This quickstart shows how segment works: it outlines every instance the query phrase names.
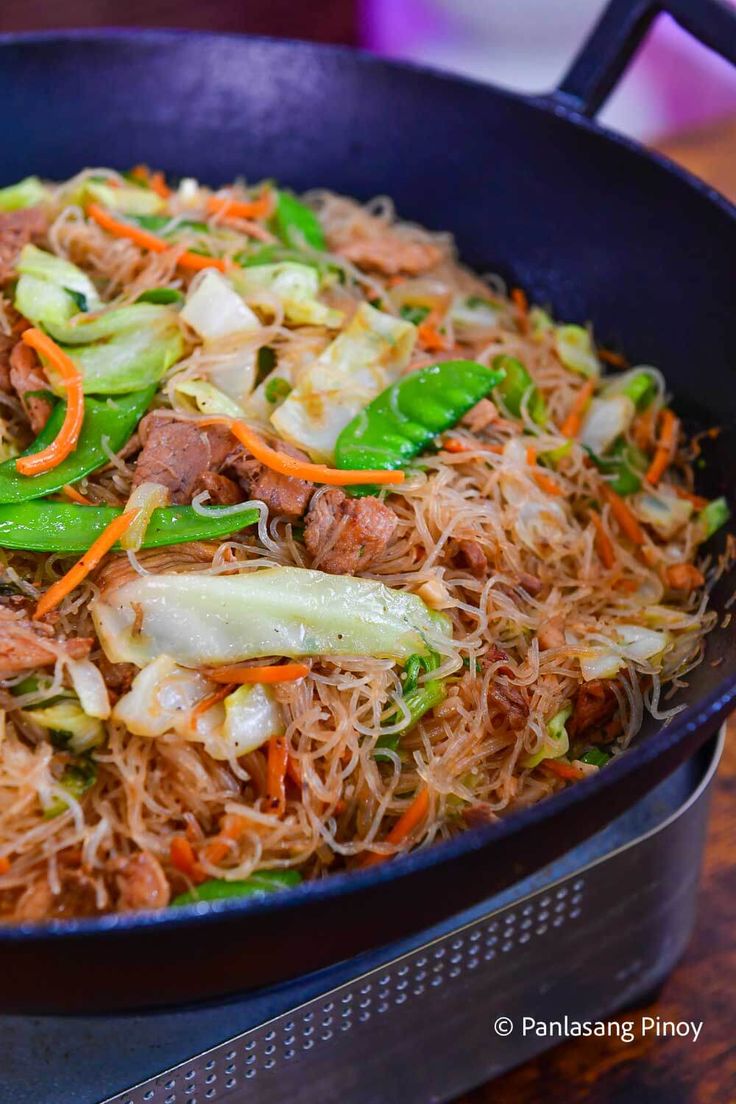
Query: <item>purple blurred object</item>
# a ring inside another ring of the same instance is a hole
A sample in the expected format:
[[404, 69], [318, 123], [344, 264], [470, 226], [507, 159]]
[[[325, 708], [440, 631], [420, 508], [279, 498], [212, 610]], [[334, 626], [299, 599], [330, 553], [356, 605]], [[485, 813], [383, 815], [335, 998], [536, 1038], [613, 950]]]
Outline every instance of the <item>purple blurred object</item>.
[[[421, 61], [521, 91], [545, 91], [557, 82], [605, 4], [604, 0], [565, 0], [565, 4], [550, 5], [549, 0], [506, 0], [502, 3], [482, 4], [474, 0], [361, 0], [362, 43], [378, 53]], [[725, 62], [693, 40], [667, 16], [661, 16], [601, 116], [606, 124], [640, 138], [648, 139], [736, 113], [736, 72]]]

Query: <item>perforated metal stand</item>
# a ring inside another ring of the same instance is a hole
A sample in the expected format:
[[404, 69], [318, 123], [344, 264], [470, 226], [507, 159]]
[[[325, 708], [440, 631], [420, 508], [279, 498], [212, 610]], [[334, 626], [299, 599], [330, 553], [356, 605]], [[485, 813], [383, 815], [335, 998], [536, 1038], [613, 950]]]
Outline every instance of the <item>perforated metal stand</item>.
[[[201, 1104], [224, 1101], [230, 1104], [325, 1104], [337, 1099], [355, 1104], [404, 1104], [445, 1100], [508, 1069], [550, 1045], [549, 1040], [521, 1033], [521, 1017], [590, 1019], [603, 1017], [647, 994], [664, 979], [684, 949], [692, 927], [712, 776], [722, 746], [715, 742], [624, 817], [549, 868], [440, 929], [428, 930], [410, 941], [244, 1000], [195, 1011], [98, 1018], [0, 1017], [5, 1056], [0, 1085], [0, 1104]], [[506, 1037], [495, 1033], [494, 1021], [508, 1016], [514, 1028]]]

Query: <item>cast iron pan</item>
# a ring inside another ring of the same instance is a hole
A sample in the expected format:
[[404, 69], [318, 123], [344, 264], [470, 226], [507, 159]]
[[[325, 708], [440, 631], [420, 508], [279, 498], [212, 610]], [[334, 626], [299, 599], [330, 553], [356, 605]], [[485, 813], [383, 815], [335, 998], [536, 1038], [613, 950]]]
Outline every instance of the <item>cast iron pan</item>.
[[[664, 370], [688, 427], [720, 424], [725, 430], [710, 449], [702, 490], [734, 497], [733, 446], [736, 417], [734, 295], [736, 284], [736, 212], [727, 202], [673, 166], [602, 130], [590, 119], [618, 77], [657, 11], [663, 6], [705, 43], [736, 63], [736, 15], [718, 0], [614, 0], [557, 93], [533, 99], [342, 49], [288, 42], [173, 32], [102, 32], [15, 36], [0, 40], [0, 174], [7, 183], [32, 172], [60, 179], [87, 165], [129, 166], [142, 161], [216, 185], [243, 174], [250, 179], [272, 176], [298, 190], [323, 185], [359, 197], [392, 195], [402, 215], [455, 234], [463, 257], [481, 270], [496, 270], [567, 320], [593, 320], [599, 340]], [[736, 687], [734, 627], [710, 635], [706, 660], [690, 678], [686, 709], [666, 729], [650, 723], [631, 751], [595, 777], [501, 823], [377, 868], [308, 885], [266, 900], [3, 929], [0, 933], [0, 1011], [90, 1012], [198, 1001], [234, 994], [312, 971], [445, 918], [535, 870], [616, 817], [701, 745], [733, 706]], [[721, 609], [734, 585], [725, 580], [714, 595]]]

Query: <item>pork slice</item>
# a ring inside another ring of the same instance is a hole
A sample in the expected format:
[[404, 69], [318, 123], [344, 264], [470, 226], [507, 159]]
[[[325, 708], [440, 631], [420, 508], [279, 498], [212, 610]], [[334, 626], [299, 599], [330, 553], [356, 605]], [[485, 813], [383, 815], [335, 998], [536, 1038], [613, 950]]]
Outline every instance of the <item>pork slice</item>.
[[431, 243], [407, 240], [396, 234], [387, 231], [378, 236], [366, 236], [343, 245], [336, 251], [359, 267], [378, 271], [385, 275], [392, 276], [401, 274], [416, 275], [432, 268], [442, 259], [442, 252], [439, 247]]
[[135, 911], [143, 909], [155, 909], [167, 907], [170, 897], [170, 889], [168, 881], [161, 865], [157, 858], [148, 851], [140, 851], [127, 860], [118, 876], [119, 901], [118, 906], [121, 911]]
[[243, 494], [239, 485], [227, 476], [211, 471], [205, 471], [199, 478], [194, 490], [195, 495], [205, 491], [209, 494], [208, 504], [223, 506], [233, 505], [243, 501]]
[[202, 427], [191, 421], [179, 420], [167, 412], [154, 411], [145, 416], [139, 427], [139, 435], [143, 446], [137, 460], [133, 480], [133, 488], [145, 482], [156, 482], [168, 488], [173, 504], [190, 504], [199, 481], [205, 472], [218, 471], [232, 449], [232, 438], [226, 426], [214, 426]]
[[571, 738], [576, 739], [583, 737], [594, 730], [601, 729], [611, 721], [618, 708], [618, 700], [609, 680], [600, 679], [581, 684], [575, 695], [572, 714], [567, 724], [567, 729]]
[[14, 345], [9, 358], [9, 376], [10, 382], [20, 398], [34, 434], [38, 434], [44, 428], [53, 409], [53, 404], [47, 397], [37, 392], [49, 391], [49, 381], [39, 363], [34, 350], [20, 340]]
[[[248, 498], [264, 501], [271, 514], [284, 516], [292, 520], [297, 520], [304, 515], [315, 489], [313, 484], [301, 479], [276, 472], [266, 467], [241, 448], [232, 453], [224, 469], [237, 477]], [[298, 449], [285, 442], [277, 440], [272, 445], [277, 451], [301, 460], [308, 461], [308, 457]]]
[[0, 679], [7, 679], [37, 667], [49, 666], [57, 662], [59, 647], [73, 659], [84, 658], [90, 651], [93, 641], [89, 638], [79, 638], [67, 640], [55, 640], [48, 627], [31, 622], [21, 613], [0, 607]]
[[[511, 681], [512, 667], [504, 665], [497, 668], [488, 690], [487, 698], [491, 720], [494, 725], [504, 725], [515, 731], [525, 727], [529, 713], [528, 689]], [[493, 645], [486, 657], [487, 662], [496, 663], [509, 658], [505, 651]]]
[[48, 217], [40, 206], [10, 212], [0, 213], [0, 283], [4, 283], [15, 275], [15, 265], [19, 254], [24, 245], [44, 234], [48, 226]]
[[488, 561], [480, 544], [474, 540], [462, 539], [457, 541], [453, 556], [453, 560], [460, 568], [468, 570], [474, 577], [480, 580], [484, 579], [488, 573]]
[[317, 498], [307, 513], [304, 537], [306, 547], [314, 558], [314, 567], [335, 574], [353, 574], [366, 568], [382, 555], [392, 538], [399, 521], [391, 509], [374, 497], [350, 498], [340, 489], [331, 489]]

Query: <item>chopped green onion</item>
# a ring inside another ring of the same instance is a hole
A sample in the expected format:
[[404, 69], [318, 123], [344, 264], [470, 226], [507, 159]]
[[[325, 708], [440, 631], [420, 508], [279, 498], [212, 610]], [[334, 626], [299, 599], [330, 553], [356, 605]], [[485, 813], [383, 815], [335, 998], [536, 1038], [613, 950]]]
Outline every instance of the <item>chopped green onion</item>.
[[580, 762], [600, 768], [604, 766], [611, 758], [611, 754], [600, 748], [592, 746], [582, 753], [578, 758]]
[[418, 326], [426, 319], [430, 312], [430, 308], [426, 306], [410, 304], [406, 303], [401, 307], [399, 313], [402, 318]]
[[[382, 751], [389, 750], [396, 751], [399, 745], [401, 735], [412, 729], [427, 712], [444, 701], [447, 692], [444, 680], [431, 680], [421, 687], [417, 687], [404, 694], [403, 700], [409, 715], [399, 730], [380, 737], [376, 743], [373, 757], [378, 761], [389, 759]], [[398, 721], [400, 714], [394, 712], [385, 724], [392, 725]]]
[[182, 292], [176, 289], [167, 287], [159, 287], [150, 289], [140, 294], [135, 301], [137, 303], [145, 302], [160, 305], [167, 305], [178, 304], [184, 302], [184, 296]]
[[285, 400], [292, 390], [292, 385], [285, 379], [281, 377], [275, 377], [265, 382], [264, 392], [264, 396], [269, 403], [274, 403]]
[[571, 370], [588, 378], [598, 378], [601, 373], [601, 367], [590, 333], [582, 326], [570, 324], [558, 326], [556, 330], [555, 345], [557, 353], [563, 365]]
[[[90, 759], [85, 757], [76, 763], [67, 765], [64, 770], [58, 784], [74, 799], [78, 800], [95, 784], [97, 777], [97, 771], [96, 764]], [[69, 809], [69, 803], [60, 795], [53, 798], [43, 809], [43, 816], [45, 820], [53, 819]]]
[[711, 501], [698, 513], [697, 520], [699, 529], [702, 534], [702, 539], [706, 540], [727, 522], [730, 516], [730, 509], [724, 496]]

